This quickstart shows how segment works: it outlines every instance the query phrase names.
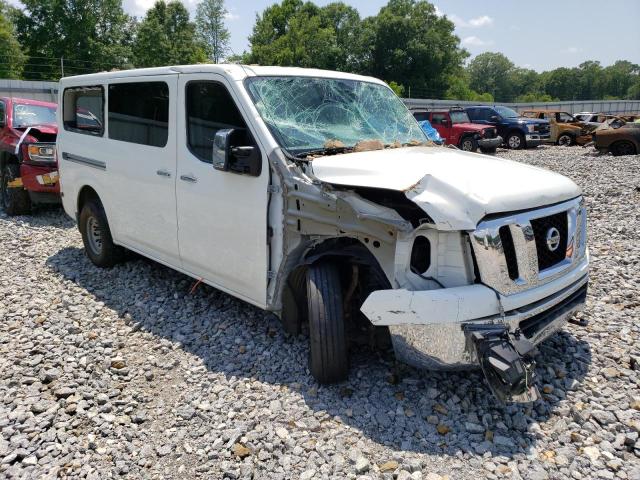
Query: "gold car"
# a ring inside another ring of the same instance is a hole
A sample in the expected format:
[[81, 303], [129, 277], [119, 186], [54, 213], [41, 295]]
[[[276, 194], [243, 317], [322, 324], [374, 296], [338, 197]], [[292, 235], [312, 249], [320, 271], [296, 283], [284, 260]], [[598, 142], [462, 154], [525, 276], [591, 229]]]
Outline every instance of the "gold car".
[[556, 110], [542, 110], [533, 109], [521, 111], [521, 115], [524, 117], [549, 120], [551, 129], [550, 136], [550, 141], [559, 145], [569, 146], [577, 144], [583, 145], [591, 141], [591, 137], [590, 133], [593, 128], [578, 120], [574, 116], [567, 112]]

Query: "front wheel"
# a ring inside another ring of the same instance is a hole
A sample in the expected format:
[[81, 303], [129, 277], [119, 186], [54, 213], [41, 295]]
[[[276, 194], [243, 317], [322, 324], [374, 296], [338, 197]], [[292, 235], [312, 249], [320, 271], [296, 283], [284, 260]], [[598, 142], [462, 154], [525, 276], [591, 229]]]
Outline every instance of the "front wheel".
[[460, 145], [461, 150], [466, 151], [474, 152], [477, 151], [477, 144], [476, 140], [472, 137], [470, 136], [466, 136], [468, 137], [465, 137], [461, 140]]
[[575, 142], [575, 140], [572, 135], [566, 134], [562, 134], [558, 139], [558, 145], [563, 146], [572, 146]]
[[124, 249], [114, 244], [104, 210], [101, 203], [97, 200], [89, 200], [82, 208], [79, 218], [79, 227], [86, 253], [89, 258], [96, 266], [104, 268], [112, 267], [124, 259]]
[[521, 133], [515, 132], [509, 134], [506, 140], [507, 146], [511, 149], [520, 149], [524, 148], [526, 144], [524, 136]]
[[307, 295], [310, 344], [309, 369], [316, 380], [323, 384], [339, 382], [347, 378], [349, 369], [348, 352], [343, 306], [343, 298], [339, 272], [335, 264], [327, 262], [321, 262], [310, 266], [307, 272]]
[[18, 164], [13, 162], [7, 163], [0, 169], [0, 202], [4, 211], [11, 216], [31, 214], [31, 201], [28, 192], [22, 187], [16, 187], [10, 186], [10, 183], [20, 178], [20, 168]]

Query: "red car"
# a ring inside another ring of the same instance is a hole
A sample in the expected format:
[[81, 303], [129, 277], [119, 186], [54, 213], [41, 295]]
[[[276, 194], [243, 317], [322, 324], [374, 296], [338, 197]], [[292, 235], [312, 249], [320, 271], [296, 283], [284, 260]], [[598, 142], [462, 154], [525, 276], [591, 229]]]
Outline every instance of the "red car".
[[0, 97], [0, 204], [6, 213], [10, 215], [30, 214], [32, 203], [60, 203], [60, 194], [55, 144], [57, 134], [56, 115], [57, 104], [53, 103], [19, 98]]
[[462, 150], [475, 152], [479, 148], [484, 153], [494, 153], [497, 147], [501, 145], [503, 141], [502, 137], [498, 136], [496, 128], [491, 126], [471, 123], [466, 111], [461, 108], [452, 108], [445, 110], [435, 110], [431, 111], [421, 110], [413, 110], [414, 117], [419, 121], [428, 120], [446, 142], [446, 144], [455, 145]]

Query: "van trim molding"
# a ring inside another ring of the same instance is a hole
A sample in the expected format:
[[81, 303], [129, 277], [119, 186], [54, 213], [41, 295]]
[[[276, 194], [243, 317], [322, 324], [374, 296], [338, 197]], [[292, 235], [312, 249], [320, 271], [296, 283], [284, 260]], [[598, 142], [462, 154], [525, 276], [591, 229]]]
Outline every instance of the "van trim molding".
[[85, 165], [103, 170], [106, 170], [106, 163], [102, 161], [80, 156], [64, 152], [63, 151], [62, 155], [63, 159], [72, 162]]

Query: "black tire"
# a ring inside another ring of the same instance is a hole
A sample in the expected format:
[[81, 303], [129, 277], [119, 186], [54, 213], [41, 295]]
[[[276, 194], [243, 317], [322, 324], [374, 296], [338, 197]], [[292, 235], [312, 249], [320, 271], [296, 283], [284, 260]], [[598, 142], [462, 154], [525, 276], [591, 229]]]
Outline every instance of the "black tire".
[[103, 268], [109, 268], [121, 262], [125, 259], [125, 249], [114, 244], [104, 209], [99, 200], [91, 199], [86, 202], [82, 208], [79, 218], [79, 229], [81, 233], [85, 251], [90, 260], [97, 266]]
[[619, 141], [610, 146], [611, 153], [615, 156], [632, 155], [637, 154], [635, 146], [632, 142], [626, 141]]
[[496, 153], [497, 149], [496, 147], [490, 148], [483, 148], [481, 147], [480, 149], [482, 153], [486, 154], [490, 154], [492, 155]]
[[557, 144], [561, 146], [571, 146], [575, 144], [576, 142], [575, 138], [571, 134], [565, 133], [563, 133], [558, 137]]
[[460, 140], [460, 143], [459, 148], [464, 151], [476, 152], [478, 147], [477, 142], [472, 136], [467, 135]]
[[18, 164], [13, 162], [5, 162], [0, 170], [0, 203], [4, 211], [11, 216], [31, 214], [31, 202], [28, 191], [21, 187], [9, 187], [8, 183], [15, 179], [20, 178], [20, 168]]
[[348, 376], [349, 367], [347, 342], [343, 308], [343, 297], [338, 268], [334, 263], [320, 262], [309, 266], [307, 273], [307, 295], [310, 342], [309, 368], [314, 378], [321, 384], [333, 383], [345, 380]]
[[518, 132], [511, 132], [506, 136], [505, 143], [508, 148], [513, 149], [524, 149], [526, 146], [526, 142], [525, 138], [523, 134]]

